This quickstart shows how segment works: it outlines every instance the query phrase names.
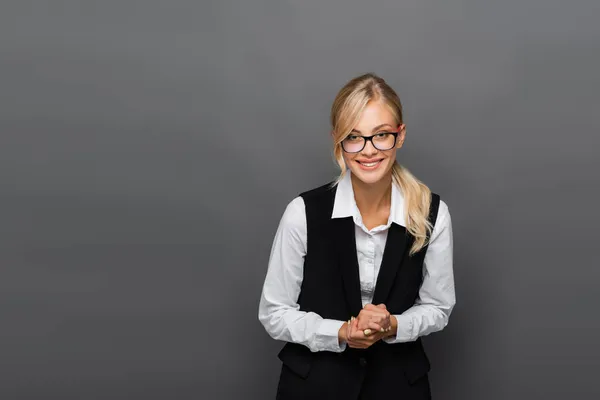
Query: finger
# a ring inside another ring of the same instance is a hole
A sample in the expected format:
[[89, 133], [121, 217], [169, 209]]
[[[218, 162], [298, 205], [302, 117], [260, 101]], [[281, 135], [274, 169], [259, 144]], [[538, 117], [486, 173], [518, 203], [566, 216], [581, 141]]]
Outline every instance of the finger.
[[357, 330], [361, 330], [361, 331], [368, 328], [368, 324], [371, 318], [370, 319], [370, 315], [366, 314], [362, 314], [364, 315], [357, 317], [356, 322], [357, 320]]
[[385, 332], [384, 328], [376, 324], [370, 324], [370, 327], [365, 329], [362, 331], [364, 340], [365, 339], [372, 339], [375, 335], [380, 335]]
[[372, 332], [385, 332], [386, 327], [382, 325], [371, 321], [370, 323], [369, 321], [368, 328], [366, 329], [371, 329]]
[[355, 328], [354, 330], [354, 328], [356, 320], [355, 317], [351, 317], [351, 319], [348, 324], [348, 336], [349, 340], [353, 342], [354, 345]]
[[362, 337], [359, 337], [354, 339], [355, 347], [365, 349], [369, 347], [381, 339], [383, 334], [378, 332], [371, 333], [369, 336], [365, 336], [363, 332], [359, 331], [356, 333]]
[[387, 311], [382, 309], [378, 307], [376, 307], [372, 309], [363, 309], [357, 318], [360, 319], [371, 319], [376, 316], [384, 317], [389, 314]]
[[353, 323], [352, 327], [351, 336], [356, 343], [360, 344], [362, 339], [363, 340], [364, 340], [366, 336], [363, 329], [359, 329], [357, 320], [356, 319]]
[[350, 321], [348, 321], [346, 325], [346, 340], [349, 345], [351, 345], [352, 339], [350, 335], [351, 331], [350, 326]]
[[391, 314], [387, 313], [373, 313], [371, 316], [370, 321], [373, 321], [377, 323], [385, 323], [390, 322]]
[[357, 318], [357, 329], [359, 330], [363, 330], [368, 328], [369, 321], [371, 320], [371, 316], [369, 315], [363, 314], [363, 316], [359, 318]]
[[360, 342], [361, 336], [360, 337], [361, 332], [357, 329], [356, 320], [353, 320], [350, 325], [349, 330], [349, 337], [350, 339], [351, 347], [355, 348], [359, 348], [359, 349], [364, 347], [364, 344]]
[[378, 308], [387, 309], [385, 305], [385, 304], [382, 303], [377, 305]]
[[350, 325], [350, 337], [355, 338], [356, 336], [357, 327], [358, 321], [357, 319], [352, 319]]
[[364, 325], [366, 325], [370, 323], [375, 323], [384, 326], [390, 323], [390, 320], [388, 316], [384, 314], [372, 314], [368, 320], [364, 321]]

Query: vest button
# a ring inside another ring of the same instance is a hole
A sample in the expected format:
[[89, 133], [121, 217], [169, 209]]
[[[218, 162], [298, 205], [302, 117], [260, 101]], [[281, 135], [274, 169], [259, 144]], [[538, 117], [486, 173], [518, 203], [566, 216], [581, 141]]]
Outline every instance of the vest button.
[[363, 357], [362, 356], [359, 360], [360, 365], [363, 366], [363, 367], [367, 365], [367, 360]]

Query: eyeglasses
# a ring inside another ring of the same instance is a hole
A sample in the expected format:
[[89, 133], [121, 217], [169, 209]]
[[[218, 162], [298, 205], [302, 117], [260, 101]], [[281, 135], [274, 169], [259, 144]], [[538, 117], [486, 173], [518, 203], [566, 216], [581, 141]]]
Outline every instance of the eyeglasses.
[[362, 151], [366, 145], [367, 141], [370, 141], [377, 150], [383, 151], [392, 149], [396, 144], [398, 133], [398, 131], [394, 132], [383, 132], [370, 136], [362, 136], [351, 134], [346, 137], [341, 143], [343, 150], [348, 153], [357, 153]]

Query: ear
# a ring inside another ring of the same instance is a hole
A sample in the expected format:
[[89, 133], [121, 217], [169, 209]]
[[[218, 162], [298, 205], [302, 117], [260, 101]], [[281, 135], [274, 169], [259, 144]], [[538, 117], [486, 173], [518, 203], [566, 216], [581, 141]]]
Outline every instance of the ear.
[[406, 125], [404, 124], [400, 124], [398, 130], [398, 135], [397, 139], [396, 148], [401, 148], [404, 142], [406, 135]]

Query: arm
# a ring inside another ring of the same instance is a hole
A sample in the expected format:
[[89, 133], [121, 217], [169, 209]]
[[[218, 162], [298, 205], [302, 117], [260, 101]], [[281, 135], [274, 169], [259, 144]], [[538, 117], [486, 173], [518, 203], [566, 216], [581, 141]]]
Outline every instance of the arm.
[[308, 347], [312, 352], [323, 351], [342, 352], [346, 346], [339, 336], [345, 321], [325, 319], [313, 312], [300, 311], [297, 301], [299, 295], [303, 277], [304, 258], [306, 254], [307, 235], [305, 206], [302, 197], [298, 197], [289, 203], [283, 215], [276, 233], [272, 247], [266, 276], [261, 295], [258, 313], [258, 318], [269, 335], [274, 339], [302, 344]]
[[431, 240], [425, 256], [423, 269], [424, 279], [415, 305], [400, 315], [391, 316], [392, 328], [389, 337], [382, 339], [388, 343], [396, 343], [413, 341], [420, 337], [443, 329], [448, 323], [449, 317], [456, 302], [453, 271], [453, 238], [450, 214], [447, 205], [441, 201], [435, 226], [431, 236]]

